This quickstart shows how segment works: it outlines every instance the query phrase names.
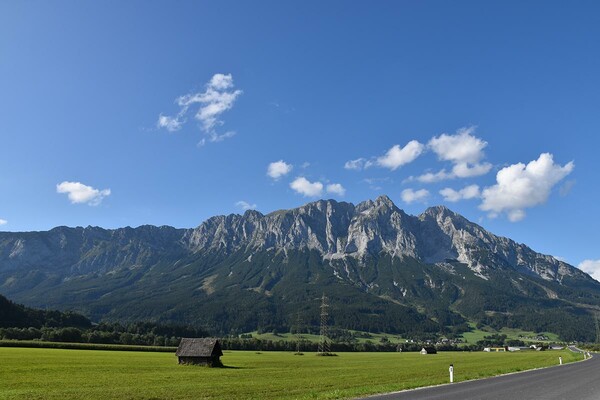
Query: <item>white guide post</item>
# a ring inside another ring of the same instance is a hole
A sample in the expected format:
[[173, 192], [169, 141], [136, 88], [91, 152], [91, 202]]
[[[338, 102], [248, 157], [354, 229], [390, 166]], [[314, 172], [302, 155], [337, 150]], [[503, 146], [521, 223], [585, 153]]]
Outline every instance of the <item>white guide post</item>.
[[559, 365], [563, 365], [563, 363], [562, 356], [559, 356]]
[[449, 373], [450, 383], [453, 383], [454, 379], [454, 371], [453, 364], [450, 364], [449, 369]]

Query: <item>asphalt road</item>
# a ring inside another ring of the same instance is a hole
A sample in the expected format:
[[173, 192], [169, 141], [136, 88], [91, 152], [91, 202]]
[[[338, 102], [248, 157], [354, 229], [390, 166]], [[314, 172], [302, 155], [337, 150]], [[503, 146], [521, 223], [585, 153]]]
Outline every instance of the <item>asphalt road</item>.
[[370, 400], [511, 400], [600, 400], [600, 356], [597, 355], [589, 360], [553, 367], [491, 378], [407, 391], [367, 397]]

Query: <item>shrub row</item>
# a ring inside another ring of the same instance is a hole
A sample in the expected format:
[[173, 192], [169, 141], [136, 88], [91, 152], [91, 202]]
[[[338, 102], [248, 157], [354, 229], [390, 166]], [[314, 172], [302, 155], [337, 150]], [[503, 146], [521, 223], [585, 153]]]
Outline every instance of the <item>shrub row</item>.
[[69, 349], [92, 350], [135, 351], [154, 352], [166, 352], [175, 353], [177, 347], [152, 346], [120, 345], [108, 344], [84, 343], [72, 343], [56, 342], [34, 341], [11, 340], [0, 340], [0, 347], [42, 348]]

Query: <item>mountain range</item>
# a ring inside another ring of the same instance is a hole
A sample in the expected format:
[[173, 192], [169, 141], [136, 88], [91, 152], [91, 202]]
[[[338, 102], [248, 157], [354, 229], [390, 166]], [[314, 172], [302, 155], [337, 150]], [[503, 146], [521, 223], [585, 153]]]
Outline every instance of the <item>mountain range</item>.
[[429, 334], [458, 334], [468, 329], [468, 323], [558, 333], [564, 340], [592, 340], [595, 336], [594, 316], [600, 309], [600, 283], [575, 267], [553, 257], [537, 253], [525, 245], [495, 235], [443, 206], [431, 207], [418, 216], [407, 215], [386, 196], [356, 204], [323, 199], [291, 210], [281, 210], [264, 215], [257, 211], [212, 217], [194, 229], [148, 226], [110, 230], [97, 227], [59, 227], [43, 232], [0, 232], [0, 293], [29, 306], [77, 311], [95, 320], [176, 322], [197, 326], [219, 334], [272, 330], [289, 331], [300, 319], [304, 327], [318, 327], [321, 294], [330, 300], [330, 324], [339, 328], [410, 335]]

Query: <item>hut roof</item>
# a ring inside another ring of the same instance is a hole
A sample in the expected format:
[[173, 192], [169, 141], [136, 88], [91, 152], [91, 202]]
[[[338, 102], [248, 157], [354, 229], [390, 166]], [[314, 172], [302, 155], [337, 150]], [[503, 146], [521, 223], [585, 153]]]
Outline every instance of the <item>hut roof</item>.
[[437, 352], [436, 348], [432, 346], [426, 346], [421, 349], [422, 354], [424, 352], [428, 354], [436, 354]]
[[182, 338], [182, 339], [175, 354], [180, 357], [202, 357], [221, 356], [223, 355], [219, 341], [215, 338]]

